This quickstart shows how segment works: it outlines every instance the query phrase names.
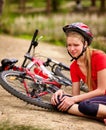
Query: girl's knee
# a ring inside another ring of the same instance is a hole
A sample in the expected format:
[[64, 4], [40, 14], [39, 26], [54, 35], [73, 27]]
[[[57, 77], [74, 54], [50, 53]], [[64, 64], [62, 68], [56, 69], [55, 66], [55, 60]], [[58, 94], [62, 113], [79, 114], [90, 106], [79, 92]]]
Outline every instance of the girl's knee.
[[92, 102], [85, 100], [87, 101], [84, 101], [80, 102], [78, 108], [80, 112], [86, 115], [91, 116], [96, 116], [97, 114], [99, 105], [95, 103], [90, 103]]

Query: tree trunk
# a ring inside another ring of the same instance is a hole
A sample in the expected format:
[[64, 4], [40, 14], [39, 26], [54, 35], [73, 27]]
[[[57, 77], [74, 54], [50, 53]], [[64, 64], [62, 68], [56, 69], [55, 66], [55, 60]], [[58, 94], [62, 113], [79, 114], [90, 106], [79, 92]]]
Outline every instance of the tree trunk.
[[91, 0], [91, 6], [95, 7], [96, 5], [96, 0]]
[[0, 15], [2, 15], [3, 9], [4, 0], [0, 0]]
[[106, 10], [105, 9], [106, 0], [101, 0], [100, 9], [102, 11]]
[[26, 0], [20, 0], [19, 3], [19, 9], [20, 9], [22, 13], [24, 13], [26, 8]]
[[51, 12], [51, 0], [46, 0], [46, 11], [49, 15]]
[[53, 12], [57, 12], [60, 4], [60, 1], [56, 0], [52, 0], [52, 8]]

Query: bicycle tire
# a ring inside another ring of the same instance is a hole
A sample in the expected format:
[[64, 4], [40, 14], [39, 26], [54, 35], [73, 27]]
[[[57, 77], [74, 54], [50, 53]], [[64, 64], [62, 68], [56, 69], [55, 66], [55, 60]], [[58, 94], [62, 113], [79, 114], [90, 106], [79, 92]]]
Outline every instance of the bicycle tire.
[[[54, 73], [58, 76], [63, 77], [64, 81], [65, 79], [67, 83], [68, 82], [70, 86], [72, 86], [72, 82], [69, 78], [65, 76], [61, 69], [62, 68], [57, 67], [56, 66], [55, 71]], [[80, 90], [84, 92], [88, 92], [88, 88], [84, 83], [80, 82]], [[66, 70], [66, 71], [70, 71], [68, 70]], [[65, 72], [65, 68], [64, 70]]]
[[[70, 86], [72, 86], [72, 82], [69, 78], [64, 75], [61, 69], [62, 68], [56, 67], [55, 69], [55, 73], [54, 71], [55, 75], [62, 77], [64, 80], [68, 81]], [[67, 71], [67, 70], [66, 69], [66, 71]]]
[[[27, 95], [25, 93], [22, 86], [22, 83], [21, 83], [23, 79], [22, 76], [19, 76], [23, 73], [22, 72], [10, 70], [6, 71], [4, 71], [0, 73], [0, 83], [3, 88], [11, 94], [20, 99], [28, 103], [29, 104], [30, 104], [43, 108], [52, 110], [56, 110], [55, 109], [50, 103], [50, 101], [45, 101], [39, 99], [41, 98], [36, 97], [38, 98], [34, 98]], [[54, 92], [57, 90], [56, 86], [53, 86], [52, 88]], [[29, 80], [28, 83], [30, 83]], [[33, 81], [30, 82], [33, 83]], [[27, 78], [26, 80], [28, 80]]]

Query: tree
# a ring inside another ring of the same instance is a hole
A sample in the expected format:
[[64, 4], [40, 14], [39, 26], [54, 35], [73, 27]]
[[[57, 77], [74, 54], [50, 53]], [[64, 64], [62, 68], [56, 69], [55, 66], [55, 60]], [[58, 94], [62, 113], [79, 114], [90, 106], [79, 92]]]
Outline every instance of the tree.
[[57, 12], [60, 4], [60, 0], [52, 0], [51, 5], [52, 3], [51, 7], [52, 5], [52, 10], [53, 12]]
[[51, 0], [46, 0], [46, 12], [49, 14], [51, 11]]
[[[100, 11], [104, 11], [105, 9], [106, 0], [100, 0]], [[96, 5], [96, 0], [91, 0], [91, 6], [95, 7]]]
[[0, 0], [0, 15], [2, 15], [3, 8], [4, 0]]
[[59, 0], [46, 0], [46, 11], [48, 14], [52, 12], [50, 11], [57, 12], [59, 8], [59, 6], [61, 1]]
[[100, 9], [102, 11], [106, 10], [105, 9], [106, 0], [101, 0]]
[[96, 0], [91, 0], [91, 6], [95, 7], [96, 5]]
[[22, 13], [24, 13], [26, 8], [26, 0], [19, 0], [19, 9], [20, 9]]

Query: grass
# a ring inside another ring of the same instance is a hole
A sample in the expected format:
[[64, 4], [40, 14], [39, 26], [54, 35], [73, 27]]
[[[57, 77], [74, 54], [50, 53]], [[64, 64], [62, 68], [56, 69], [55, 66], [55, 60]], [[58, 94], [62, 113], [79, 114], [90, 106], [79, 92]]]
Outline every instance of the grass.
[[102, 39], [98, 39], [93, 42], [92, 47], [98, 49], [103, 50], [106, 54], [106, 41], [103, 40], [103, 37]]
[[31, 126], [19, 125], [13, 125], [8, 122], [2, 122], [4, 123], [0, 123], [0, 130], [49, 130], [51, 129], [44, 128], [44, 129], [37, 127], [36, 128]]
[[[68, 12], [69, 7], [67, 8], [65, 8], [63, 9], [67, 11], [63, 13], [63, 14], [59, 12], [60, 13], [53, 13], [50, 15], [40, 13], [36, 14], [37, 13], [30, 14], [32, 13], [24, 14], [18, 14], [13, 11], [13, 12], [7, 10], [10, 8], [13, 10], [13, 5], [9, 5], [9, 6], [7, 9], [5, 5], [5, 11], [3, 16], [2, 17], [1, 21], [0, 32], [6, 33], [10, 35], [12, 35], [23, 38], [30, 39], [31, 39], [35, 29], [39, 29], [39, 35], [43, 35], [44, 38], [42, 40], [46, 42], [52, 43], [58, 45], [65, 45], [65, 36], [62, 30], [62, 28], [64, 25], [69, 24], [75, 22], [81, 22], [85, 23], [89, 26], [90, 26], [92, 31], [94, 34], [96, 44], [94, 45], [95, 47], [104, 49], [105, 48], [106, 48], [104, 44], [104, 47], [100, 47], [103, 45], [101, 40], [96, 40], [98, 36], [101, 37], [106, 37], [106, 18], [104, 14], [103, 15], [99, 15], [95, 13], [92, 14], [86, 13], [87, 14], [79, 13]], [[29, 2], [29, 6], [34, 6], [32, 7], [36, 6], [34, 4], [36, 3], [33, 3], [33, 5]], [[88, 6], [90, 2], [86, 2], [84, 6]], [[44, 5], [44, 0], [43, 0], [41, 6], [42, 8]], [[39, 1], [37, 4], [39, 8], [40, 6]], [[7, 16], [7, 11], [9, 16], [8, 18]], [[63, 2], [65, 6], [65, 1], [63, 1]], [[14, 6], [16, 6], [15, 4]], [[100, 41], [100, 45], [99, 43]]]

